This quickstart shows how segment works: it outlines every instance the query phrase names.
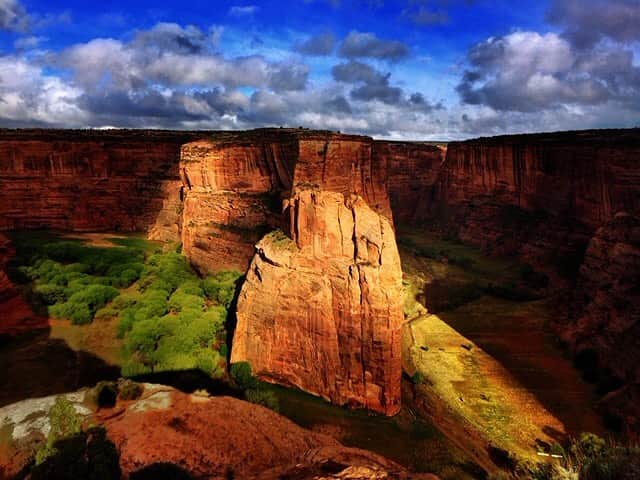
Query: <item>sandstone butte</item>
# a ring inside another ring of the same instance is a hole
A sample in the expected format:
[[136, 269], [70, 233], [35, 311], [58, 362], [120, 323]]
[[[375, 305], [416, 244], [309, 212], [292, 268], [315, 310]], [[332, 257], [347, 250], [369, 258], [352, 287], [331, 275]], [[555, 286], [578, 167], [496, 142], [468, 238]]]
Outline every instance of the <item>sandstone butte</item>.
[[[395, 347], [378, 343], [392, 331], [393, 303], [385, 314], [379, 312], [383, 283], [398, 274], [388, 274], [386, 260], [392, 256], [385, 228], [400, 225], [437, 227], [491, 253], [515, 255], [550, 276], [553, 287], [567, 291], [569, 308], [559, 309], [553, 325], [573, 351], [594, 350], [599, 365], [617, 376], [628, 400], [638, 393], [638, 342], [626, 343], [637, 327], [637, 313], [633, 308], [638, 276], [636, 219], [640, 216], [640, 129], [591, 131], [497, 137], [438, 145], [376, 141], [368, 138], [292, 129], [266, 129], [247, 132], [43, 131], [0, 131], [0, 229], [53, 228], [68, 230], [147, 230], [151, 238], [181, 240], [184, 252], [198, 269], [235, 268], [245, 271], [252, 264], [242, 296], [245, 300], [264, 292], [271, 297], [261, 306], [240, 304], [240, 318], [250, 319], [260, 308], [274, 312], [282, 300], [270, 294], [275, 286], [288, 295], [287, 312], [301, 312], [299, 325], [289, 313], [282, 323], [262, 326], [277, 343], [264, 360], [270, 364], [269, 379], [289, 384], [298, 383], [308, 357], [291, 357], [290, 345], [295, 334], [303, 351], [310, 343], [308, 336], [319, 337], [329, 363], [344, 345], [350, 353], [341, 358], [340, 380], [316, 371], [308, 389], [339, 402], [357, 401], [369, 406], [377, 384], [365, 375], [357, 384], [351, 383], [373, 352], [365, 343], [370, 339], [378, 355], [394, 355]], [[366, 248], [355, 240], [343, 242], [349, 226], [336, 223], [355, 214], [354, 229], [366, 230]], [[377, 362], [364, 368], [373, 379], [386, 377]], [[264, 233], [280, 228], [291, 241], [280, 242]], [[387, 413], [393, 411], [391, 398], [382, 394], [380, 401]], [[330, 291], [337, 303], [319, 312]], [[321, 330], [335, 324], [339, 342], [328, 340], [335, 333]], [[363, 294], [362, 301], [345, 303], [359, 289]], [[236, 356], [256, 354], [237, 345]], [[257, 274], [261, 269], [270, 273], [259, 283]], [[376, 217], [384, 228], [370, 228]], [[363, 279], [357, 288], [346, 279]], [[351, 345], [362, 346], [359, 358]], [[331, 385], [326, 391], [319, 391], [318, 384]], [[381, 391], [390, 392], [397, 388], [384, 385]], [[382, 266], [366, 262], [382, 258]]]

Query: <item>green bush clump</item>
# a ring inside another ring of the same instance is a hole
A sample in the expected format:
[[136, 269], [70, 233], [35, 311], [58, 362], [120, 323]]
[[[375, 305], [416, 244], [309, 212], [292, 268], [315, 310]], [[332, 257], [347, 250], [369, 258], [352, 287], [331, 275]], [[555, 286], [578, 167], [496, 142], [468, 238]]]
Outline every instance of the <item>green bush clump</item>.
[[228, 308], [235, 296], [236, 287], [242, 276], [242, 274], [236, 271], [222, 271], [210, 276], [209, 276], [202, 281], [202, 287], [207, 298], [218, 303], [218, 304]]
[[257, 388], [258, 384], [257, 379], [253, 375], [251, 365], [247, 362], [238, 362], [231, 365], [230, 369], [230, 373], [231, 377], [239, 387], [246, 390], [253, 389]]
[[411, 379], [413, 384], [418, 385], [424, 383], [425, 378], [423, 373], [419, 371], [417, 371], [412, 375]]
[[118, 386], [116, 382], [106, 381], [101, 381], [94, 387], [88, 390], [85, 394], [84, 401], [99, 408], [110, 408], [115, 406], [118, 393]]
[[69, 318], [75, 324], [85, 324], [91, 322], [97, 310], [101, 308], [120, 294], [118, 290], [112, 287], [95, 284], [89, 285], [70, 296], [66, 302], [56, 304], [49, 308], [49, 313], [55, 318]]
[[39, 298], [42, 303], [46, 305], [52, 305], [66, 301], [67, 298], [65, 292], [65, 288], [61, 286], [53, 284], [40, 284], [35, 287], [33, 291]]
[[227, 349], [224, 343], [227, 309], [233, 300], [240, 274], [236, 272], [221, 272], [202, 280], [182, 255], [175, 251], [160, 252], [156, 245], [138, 238], [110, 239], [117, 246], [104, 248], [85, 245], [79, 240], [57, 238], [51, 234], [17, 234], [15, 242], [18, 248], [15, 272], [26, 282], [33, 282], [33, 299], [47, 306], [51, 316], [70, 320], [75, 324], [86, 324], [95, 319], [117, 319], [117, 335], [124, 340], [123, 352], [124, 356], [123, 375], [132, 376], [165, 370], [197, 368], [215, 377], [224, 375]]
[[55, 402], [49, 412], [49, 416], [50, 430], [45, 444], [36, 454], [36, 465], [42, 464], [48, 458], [56, 453], [55, 443], [60, 440], [75, 435], [81, 431], [81, 420], [76, 411], [74, 406], [67, 398], [60, 396], [55, 399]]
[[121, 478], [120, 460], [118, 451], [114, 444], [108, 439], [106, 431], [103, 427], [91, 427], [85, 432], [80, 432], [68, 437], [58, 440], [55, 444], [55, 453], [47, 457], [43, 462], [32, 467], [29, 477], [32, 480], [72, 479], [109, 480]]
[[170, 311], [174, 313], [179, 313], [188, 310], [195, 310], [201, 312], [204, 310], [205, 302], [203, 298], [197, 295], [187, 293], [179, 287], [172, 295], [169, 300], [168, 306]]
[[543, 463], [535, 465], [519, 465], [517, 473], [523, 477], [544, 480], [563, 480], [569, 478], [578, 478], [588, 480], [628, 480], [640, 478], [640, 447], [633, 445], [625, 445], [606, 440], [592, 433], [582, 433], [578, 439], [572, 441], [568, 449], [559, 449], [563, 456], [556, 464]]
[[265, 407], [277, 412], [279, 411], [279, 402], [277, 397], [274, 392], [266, 389], [250, 389], [245, 391], [245, 396], [246, 400], [252, 403], [264, 406]]

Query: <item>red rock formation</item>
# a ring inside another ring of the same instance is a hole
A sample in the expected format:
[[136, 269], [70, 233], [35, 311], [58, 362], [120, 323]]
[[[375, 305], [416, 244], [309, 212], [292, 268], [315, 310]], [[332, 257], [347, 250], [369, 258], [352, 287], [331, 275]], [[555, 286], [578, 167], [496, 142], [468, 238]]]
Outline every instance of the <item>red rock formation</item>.
[[447, 149], [445, 145], [437, 145], [413, 142], [395, 142], [375, 141], [373, 145], [373, 155], [375, 163], [384, 166], [386, 173], [386, 182], [395, 224], [419, 224], [428, 219], [430, 214], [429, 206], [432, 202], [441, 169], [444, 162]]
[[7, 276], [5, 269], [7, 263], [13, 255], [13, 251], [10, 240], [0, 232], [0, 303], [14, 296], [15, 292], [14, 286]]
[[[304, 429], [276, 413], [263, 407], [229, 397], [204, 397], [186, 394], [161, 385], [146, 385], [142, 397], [132, 401], [118, 400], [114, 407], [93, 412], [82, 403], [83, 391], [65, 395], [85, 419], [85, 424], [102, 425], [119, 453], [123, 479], [142, 471], [150, 478], [155, 464], [169, 464], [196, 478], [219, 479], [227, 478], [273, 480], [287, 478], [304, 479], [401, 480], [438, 480], [435, 476], [427, 474], [411, 474], [399, 465], [379, 455], [363, 450], [345, 447], [330, 437]], [[13, 478], [32, 459], [34, 452], [44, 441], [44, 426], [48, 424], [47, 415], [55, 397], [31, 400], [1, 408], [0, 429], [9, 433], [0, 437], [0, 478]], [[170, 478], [166, 469], [155, 471], [155, 478]]]
[[180, 181], [178, 174], [178, 164], [181, 144], [197, 135], [192, 133], [121, 131], [27, 131], [0, 131], [0, 229], [18, 229], [41, 228], [81, 231], [105, 231], [109, 230], [132, 231], [152, 230], [152, 237], [178, 239]]
[[435, 205], [427, 206], [464, 240], [496, 253], [519, 254], [526, 260], [544, 268], [570, 260], [568, 270], [574, 274], [589, 239], [596, 229], [619, 211], [640, 211], [640, 131], [622, 131], [602, 131], [496, 137], [449, 144], [446, 159], [438, 185]]
[[[636, 402], [633, 408], [619, 407], [624, 397], [640, 395], [640, 349], [638, 342], [640, 335], [640, 217], [619, 213], [596, 232], [588, 246], [573, 295], [573, 309], [569, 318], [560, 317], [556, 319], [554, 327], [573, 351], [585, 358], [586, 352], [592, 352], [589, 368], [598, 369], [603, 388], [620, 387], [619, 381], [626, 386], [616, 395], [612, 395], [604, 402], [612, 405], [623, 418], [623, 422], [631, 431], [640, 432], [640, 411]], [[628, 402], [628, 407], [634, 402]]]
[[233, 343], [232, 362], [248, 361], [258, 376], [272, 382], [295, 386], [336, 403], [366, 408], [390, 415], [397, 413], [400, 407], [401, 356], [400, 345], [403, 300], [400, 263], [392, 225], [385, 217], [372, 210], [362, 198], [356, 195], [346, 198], [341, 193], [306, 190], [297, 190], [290, 202], [292, 240], [281, 233], [268, 235], [259, 243], [238, 302], [237, 317], [238, 321]]
[[255, 244], [265, 233], [278, 227], [281, 217], [281, 205], [280, 192], [291, 187], [294, 163], [297, 158], [297, 143], [295, 138], [289, 135], [277, 137], [272, 135], [245, 139], [239, 138], [235, 141], [199, 141], [183, 146], [180, 168], [183, 183], [184, 201], [182, 239], [184, 252], [198, 268], [205, 271], [234, 268], [244, 272], [253, 253]]

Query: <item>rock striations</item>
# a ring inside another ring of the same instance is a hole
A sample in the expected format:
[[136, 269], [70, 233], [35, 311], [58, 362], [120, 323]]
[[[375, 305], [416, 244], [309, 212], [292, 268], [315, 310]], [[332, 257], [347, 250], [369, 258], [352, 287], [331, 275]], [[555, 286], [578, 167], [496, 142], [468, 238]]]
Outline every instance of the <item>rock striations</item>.
[[289, 201], [291, 239], [280, 232], [268, 235], [259, 242], [238, 302], [236, 331], [233, 344], [232, 361], [248, 361], [259, 376], [265, 380], [297, 387], [337, 403], [366, 408], [390, 415], [399, 411], [401, 369], [400, 336], [403, 320], [401, 270], [392, 223], [385, 217], [377, 213], [359, 195], [345, 196], [337, 192], [303, 189], [297, 191]]
[[[402, 316], [400, 305], [401, 273], [393, 234], [394, 222], [415, 226], [434, 225], [492, 253], [515, 255], [548, 274], [553, 284], [573, 291], [570, 314], [556, 322], [559, 333], [575, 351], [588, 347], [595, 351], [601, 366], [626, 383], [639, 381], [635, 369], [620, 366], [638, 362], [638, 345], [628, 342], [637, 327], [637, 228], [632, 225], [640, 215], [640, 130], [596, 131], [498, 137], [442, 145], [375, 141], [367, 137], [293, 129], [263, 129], [246, 132], [57, 131], [0, 130], [0, 229], [47, 228], [76, 231], [147, 230], [152, 238], [183, 242], [184, 253], [200, 271], [231, 268], [249, 272], [239, 301], [234, 360], [249, 360], [262, 378], [299, 387], [333, 400], [393, 414], [398, 408], [399, 356], [396, 344]], [[7, 281], [0, 272], [0, 291]], [[279, 228], [284, 235], [267, 234]]]

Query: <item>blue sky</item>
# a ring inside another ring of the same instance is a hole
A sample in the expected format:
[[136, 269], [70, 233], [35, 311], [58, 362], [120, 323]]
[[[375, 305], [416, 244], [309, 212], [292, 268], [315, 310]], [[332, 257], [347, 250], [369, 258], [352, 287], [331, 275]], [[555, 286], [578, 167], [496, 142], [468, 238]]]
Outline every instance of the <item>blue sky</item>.
[[185, 2], [0, 0], [0, 126], [119, 127], [234, 129], [268, 126], [303, 126], [366, 134], [381, 138], [445, 140], [506, 133], [572, 129], [637, 126], [640, 119], [640, 0], [575, 0], [521, 1], [449, 0], [395, 0], [193, 1]]

